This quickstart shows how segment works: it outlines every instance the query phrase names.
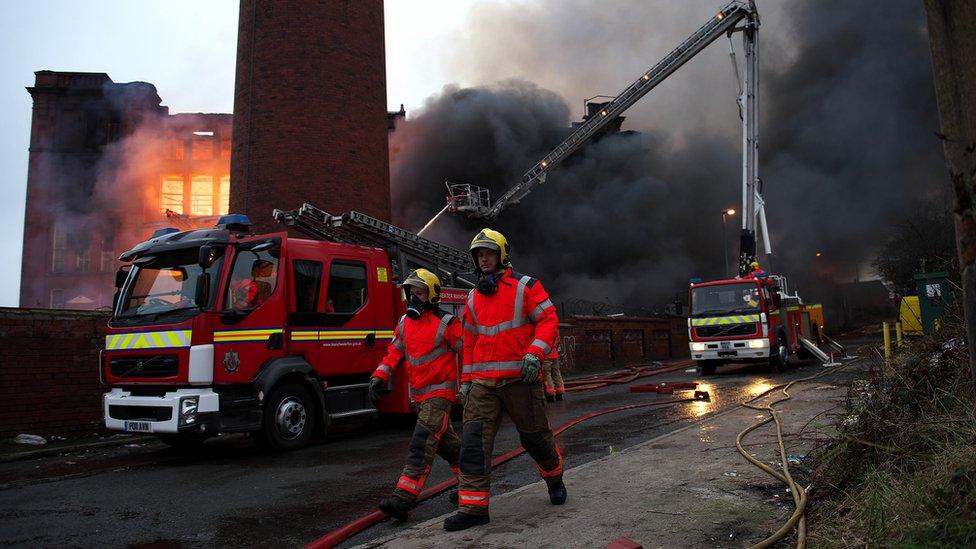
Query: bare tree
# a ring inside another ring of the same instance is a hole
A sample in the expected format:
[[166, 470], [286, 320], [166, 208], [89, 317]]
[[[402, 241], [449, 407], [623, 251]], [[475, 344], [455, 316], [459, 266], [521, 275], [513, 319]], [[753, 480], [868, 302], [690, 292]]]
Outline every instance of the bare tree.
[[941, 134], [950, 182], [955, 198], [955, 220], [957, 249], [963, 289], [964, 311], [966, 320], [971, 379], [976, 387], [976, 154], [976, 38], [976, 3], [971, 0], [925, 0], [929, 33], [940, 118]]

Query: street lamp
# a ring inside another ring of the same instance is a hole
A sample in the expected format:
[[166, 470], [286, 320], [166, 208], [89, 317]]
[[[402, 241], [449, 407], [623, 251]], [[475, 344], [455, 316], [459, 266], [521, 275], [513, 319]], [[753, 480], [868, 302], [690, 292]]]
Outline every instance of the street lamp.
[[727, 218], [733, 216], [736, 212], [736, 210], [732, 208], [722, 209], [723, 235], [723, 248], [725, 260], [725, 276], [729, 278], [729, 262], [727, 242], [727, 232], [726, 230]]

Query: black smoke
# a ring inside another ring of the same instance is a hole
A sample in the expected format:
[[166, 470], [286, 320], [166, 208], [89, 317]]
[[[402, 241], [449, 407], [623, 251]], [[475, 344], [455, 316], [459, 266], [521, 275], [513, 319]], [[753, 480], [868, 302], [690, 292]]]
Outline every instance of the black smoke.
[[[924, 199], [946, 204], [945, 177], [937, 131], [937, 116], [923, 8], [916, 1], [867, 2], [797, 0], [774, 4], [761, 3], [761, 170], [775, 255], [772, 268], [797, 282], [807, 300], [829, 300], [833, 284], [871, 275], [865, 268], [890, 230]], [[690, 277], [717, 278], [724, 272], [722, 209], [740, 203], [740, 137], [726, 44], [717, 43], [633, 108], [624, 126], [641, 135], [618, 134], [597, 142], [552, 173], [548, 181], [493, 223], [512, 241], [517, 268], [540, 277], [557, 299], [583, 298], [655, 307], [681, 293]], [[560, 68], [575, 72], [554, 82], [572, 101], [625, 85], [713, 13], [710, 2], [627, 5], [626, 17], [607, 18], [605, 4], [549, 2], [529, 10], [483, 4], [457, 55], [466, 59], [466, 81], [486, 81], [515, 75], [523, 79], [470, 88], [448, 87], [396, 129], [392, 139], [397, 153], [392, 166], [395, 222], [416, 229], [443, 206], [444, 180], [479, 184], [498, 196], [565, 134], [573, 115], [565, 98], [525, 80], [526, 67], [539, 66], [543, 80]], [[463, 246], [481, 224], [453, 218], [440, 221], [432, 234], [446, 242]], [[739, 219], [729, 220], [725, 242], [734, 269]], [[507, 40], [497, 40], [500, 27], [514, 31]], [[621, 80], [616, 73], [631, 68], [633, 72]], [[680, 25], [661, 27], [673, 17]]]

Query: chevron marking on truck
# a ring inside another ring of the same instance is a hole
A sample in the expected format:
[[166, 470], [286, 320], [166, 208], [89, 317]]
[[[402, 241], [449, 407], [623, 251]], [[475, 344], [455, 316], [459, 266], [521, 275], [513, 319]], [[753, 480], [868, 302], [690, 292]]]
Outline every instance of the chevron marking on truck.
[[692, 326], [707, 326], [732, 324], [753, 323], [760, 321], [760, 315], [736, 315], [734, 316], [704, 318], [698, 318], [692, 319]]
[[152, 349], [167, 348], [184, 348], [190, 346], [192, 330], [170, 330], [168, 331], [158, 331], [112, 334], [106, 336], [106, 350]]

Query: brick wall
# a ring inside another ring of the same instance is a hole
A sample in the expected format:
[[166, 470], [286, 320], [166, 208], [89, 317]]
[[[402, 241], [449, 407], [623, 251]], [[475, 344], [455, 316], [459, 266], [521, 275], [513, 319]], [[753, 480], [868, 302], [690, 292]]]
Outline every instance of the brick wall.
[[233, 152], [231, 162], [231, 211], [248, 214], [258, 232], [281, 229], [271, 218], [272, 208], [293, 209], [307, 201], [335, 214], [354, 209], [385, 220], [390, 219], [390, 200], [383, 4], [381, 0], [264, 1], [242, 0], [240, 7], [234, 113]]
[[0, 308], [0, 438], [14, 437], [22, 432], [41, 435], [79, 436], [98, 432], [101, 420], [101, 395], [103, 391], [98, 378], [98, 355], [103, 343], [108, 315], [104, 313], [35, 309]]
[[563, 353], [562, 366], [565, 371], [574, 371], [613, 368], [629, 365], [689, 356], [686, 323], [685, 317], [668, 316], [652, 317], [610, 317], [573, 315], [560, 324], [560, 333]]

